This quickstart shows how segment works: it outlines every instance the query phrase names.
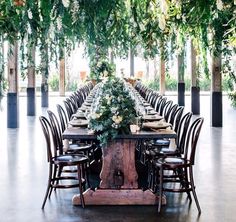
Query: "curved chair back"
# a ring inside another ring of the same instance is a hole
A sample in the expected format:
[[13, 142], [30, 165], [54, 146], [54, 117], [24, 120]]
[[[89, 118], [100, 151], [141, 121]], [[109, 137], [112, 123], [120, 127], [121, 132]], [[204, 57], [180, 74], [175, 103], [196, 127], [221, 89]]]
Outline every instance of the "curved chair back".
[[62, 133], [60, 128], [60, 124], [57, 117], [56, 116], [52, 111], [48, 110], [47, 111], [51, 125], [51, 127], [53, 131], [54, 135], [53, 139], [55, 147], [58, 149], [60, 155], [63, 154], [63, 144]]
[[67, 127], [68, 123], [68, 118], [66, 112], [61, 105], [58, 104], [56, 105], [58, 114], [60, 121], [61, 128], [61, 132], [64, 132]]
[[51, 136], [53, 137], [55, 136], [50, 123], [48, 119], [46, 117], [42, 116], [39, 117], [39, 118], [43, 132], [46, 142], [47, 152], [47, 158], [48, 162], [52, 162], [52, 158], [55, 156], [57, 156], [57, 148], [56, 150], [54, 145], [53, 147], [51, 141]]
[[177, 132], [177, 142], [176, 140], [177, 149], [179, 150], [180, 154], [183, 154], [184, 152], [185, 146], [187, 135], [188, 130], [190, 122], [192, 116], [192, 112], [189, 112], [187, 113], [181, 118]]
[[190, 126], [188, 132], [186, 144], [185, 155], [184, 153], [185, 158], [189, 160], [192, 166], [193, 164], [194, 166], [195, 158], [195, 154], [198, 140], [200, 133], [204, 120], [204, 118], [200, 117], [199, 116]]
[[164, 118], [167, 122], [168, 121], [170, 113], [172, 109], [173, 102], [174, 101], [170, 100], [166, 102], [164, 106], [163, 113]]
[[167, 98], [165, 97], [164, 96], [161, 100], [158, 112], [159, 112], [160, 115], [163, 115], [164, 108], [167, 101]]

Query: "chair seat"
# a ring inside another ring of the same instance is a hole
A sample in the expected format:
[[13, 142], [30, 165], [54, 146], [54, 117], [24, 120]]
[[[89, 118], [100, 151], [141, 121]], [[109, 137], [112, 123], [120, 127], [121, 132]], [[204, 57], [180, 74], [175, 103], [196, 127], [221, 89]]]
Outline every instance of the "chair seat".
[[179, 157], [168, 157], [164, 158], [160, 158], [155, 161], [155, 165], [158, 167], [162, 166], [161, 165], [165, 168], [166, 167], [175, 168], [182, 167], [183, 165], [187, 166], [189, 165], [189, 161]]
[[53, 158], [54, 163], [56, 164], [60, 164], [75, 165], [87, 162], [88, 161], [88, 157], [85, 155], [81, 154], [75, 155], [71, 155], [68, 154], [59, 156]]
[[91, 149], [92, 145], [88, 144], [70, 144], [67, 150], [65, 151], [68, 152], [78, 152], [87, 151]]
[[170, 142], [169, 140], [165, 139], [157, 139], [159, 140], [155, 140], [153, 144], [153, 145], [160, 146], [169, 146]]

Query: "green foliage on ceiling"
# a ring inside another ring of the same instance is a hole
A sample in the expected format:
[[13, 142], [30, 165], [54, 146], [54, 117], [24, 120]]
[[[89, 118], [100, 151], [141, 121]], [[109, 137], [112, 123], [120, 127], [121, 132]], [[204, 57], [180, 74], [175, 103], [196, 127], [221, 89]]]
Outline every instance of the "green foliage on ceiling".
[[28, 50], [36, 45], [40, 48], [41, 58], [46, 60], [42, 63], [46, 64], [51, 60], [57, 61], [64, 54], [62, 49], [66, 49], [68, 54], [78, 42], [85, 45], [87, 54], [90, 58], [91, 64], [96, 64], [101, 59], [106, 59], [110, 48], [115, 56], [127, 56], [130, 48], [136, 53], [141, 53], [146, 57], [153, 57], [157, 54], [161, 54], [165, 60], [174, 53], [179, 54], [184, 49], [187, 38], [191, 38], [202, 60], [202, 64], [206, 63], [206, 53], [208, 48], [214, 56], [222, 53], [223, 56], [229, 55], [236, 47], [236, 0], [230, 0], [120, 0], [17, 0], [1, 0], [0, 7], [0, 35], [11, 42], [17, 39], [21, 39], [22, 58], [29, 58]]

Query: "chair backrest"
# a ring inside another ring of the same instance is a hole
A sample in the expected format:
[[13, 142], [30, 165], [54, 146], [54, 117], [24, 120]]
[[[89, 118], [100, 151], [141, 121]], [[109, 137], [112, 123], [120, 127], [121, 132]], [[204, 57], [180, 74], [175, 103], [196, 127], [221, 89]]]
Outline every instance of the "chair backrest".
[[69, 102], [65, 100], [63, 102], [66, 109], [66, 113], [67, 113], [68, 120], [71, 120], [71, 118], [73, 114], [73, 110], [71, 106], [70, 102]]
[[162, 97], [163, 99], [162, 95], [159, 95], [155, 97], [154, 105], [154, 109], [158, 112], [160, 107], [161, 101], [162, 103]]
[[177, 132], [177, 131], [179, 127], [180, 121], [182, 117], [184, 110], [184, 106], [178, 106], [178, 107], [175, 111], [174, 116], [174, 120], [172, 121], [171, 119], [170, 122], [172, 125], [175, 132]]
[[163, 115], [164, 108], [167, 101], [167, 98], [165, 97], [164, 96], [161, 100], [161, 101], [158, 112], [159, 112], [160, 115]]
[[159, 95], [158, 92], [154, 92], [150, 101], [151, 106], [154, 108], [155, 107], [156, 99], [157, 99]]
[[73, 108], [74, 113], [76, 110], [77, 112], [78, 107], [79, 109], [77, 98], [74, 93], [69, 96], [69, 97], [71, 104]]
[[176, 104], [174, 105], [173, 105], [170, 112], [169, 119], [166, 121], [168, 122], [172, 125], [172, 129], [176, 132], [177, 132], [179, 125], [181, 119], [183, 114], [184, 108], [183, 106], [178, 106], [180, 105]]
[[148, 100], [151, 95], [153, 91], [154, 90], [152, 90], [148, 88], [147, 89], [145, 95], [145, 100], [148, 101]]
[[192, 116], [192, 112], [189, 112], [187, 113], [181, 118], [177, 132], [177, 140], [176, 142], [177, 148], [182, 155], [184, 153], [185, 145], [187, 137], [188, 127], [189, 129], [190, 121]]
[[195, 160], [195, 156], [197, 144], [199, 137], [200, 133], [204, 120], [201, 116], [194, 121], [193, 122], [190, 126], [187, 134], [186, 147], [184, 157], [189, 160], [192, 165], [194, 165]]
[[171, 123], [172, 127], [174, 124], [174, 123], [176, 112], [179, 106], [178, 104], [174, 104], [170, 109], [168, 114], [165, 119], [166, 119], [167, 122]]
[[56, 148], [58, 149], [59, 153], [59, 154], [63, 154], [63, 143], [62, 134], [60, 126], [60, 124], [57, 117], [56, 116], [52, 111], [48, 110], [47, 111], [51, 125], [51, 127], [53, 131], [54, 136], [53, 137], [53, 141]]
[[60, 121], [61, 128], [61, 132], [64, 132], [67, 127], [68, 123], [68, 118], [66, 112], [62, 106], [58, 104], [56, 105], [58, 114]]
[[39, 118], [43, 132], [46, 142], [47, 152], [47, 158], [48, 162], [52, 162], [51, 161], [54, 156], [57, 156], [57, 149], [55, 149], [54, 143], [52, 147], [51, 138], [55, 136], [50, 123], [48, 119], [46, 117], [42, 116], [39, 117]]
[[74, 94], [76, 98], [77, 102], [78, 108], [81, 107], [81, 106], [83, 103], [84, 102], [83, 97], [80, 91], [79, 90], [74, 93]]
[[164, 106], [163, 113], [164, 118], [167, 122], [168, 121], [170, 113], [172, 108], [173, 102], [174, 101], [170, 100], [166, 102]]
[[69, 96], [71, 97], [66, 98], [66, 100], [69, 104], [71, 108], [72, 114], [73, 114], [77, 111], [77, 107], [76, 103], [73, 98], [74, 97]]

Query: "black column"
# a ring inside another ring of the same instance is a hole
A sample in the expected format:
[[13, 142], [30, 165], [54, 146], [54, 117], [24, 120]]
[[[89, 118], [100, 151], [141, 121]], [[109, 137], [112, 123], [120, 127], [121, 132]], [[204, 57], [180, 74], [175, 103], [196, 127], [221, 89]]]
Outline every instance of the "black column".
[[198, 115], [200, 114], [200, 87], [192, 86], [191, 89], [191, 109], [193, 114]]
[[35, 88], [33, 87], [28, 87], [27, 90], [27, 115], [30, 116], [35, 116], [36, 111], [35, 107], [36, 109], [35, 92]]
[[223, 114], [222, 107], [222, 92], [212, 92], [211, 97], [211, 125], [214, 127], [222, 127], [222, 118]]
[[48, 107], [48, 84], [42, 84], [41, 87], [41, 107]]
[[178, 82], [178, 104], [181, 106], [185, 106], [185, 83], [183, 82]]
[[10, 128], [18, 128], [19, 124], [19, 106], [18, 97], [18, 93], [7, 93], [7, 127]]

